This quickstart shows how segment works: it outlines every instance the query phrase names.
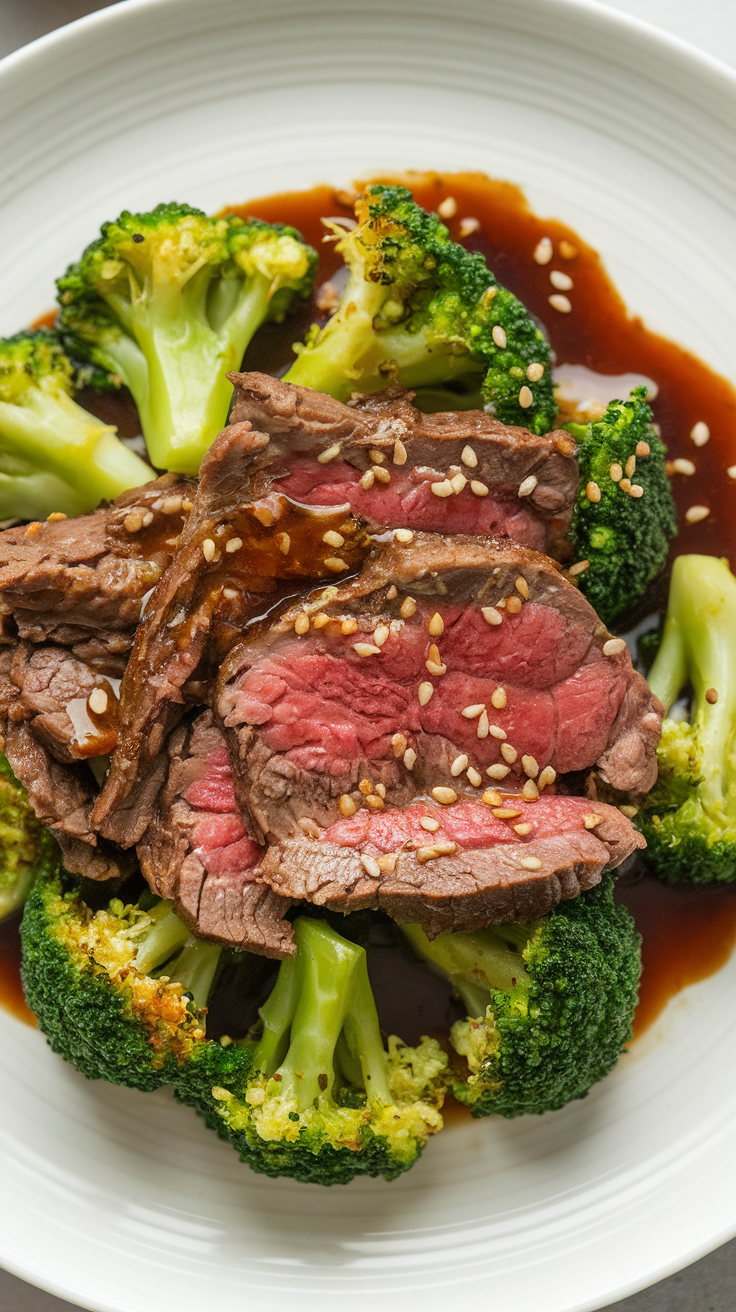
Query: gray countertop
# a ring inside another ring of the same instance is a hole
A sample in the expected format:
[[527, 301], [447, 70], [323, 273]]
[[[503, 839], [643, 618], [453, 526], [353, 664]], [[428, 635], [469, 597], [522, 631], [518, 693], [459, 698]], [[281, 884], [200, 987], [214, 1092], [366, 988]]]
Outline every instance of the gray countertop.
[[[610, 1312], [733, 1312], [736, 1307], [736, 1239], [689, 1268], [630, 1298], [611, 1306]], [[611, 6], [656, 25], [736, 67], [736, 2], [730, 0], [645, 0], [612, 0]], [[59, 26], [107, 5], [92, 0], [0, 0], [0, 57]], [[72, 1305], [26, 1284], [0, 1269], [0, 1312], [71, 1312]]]

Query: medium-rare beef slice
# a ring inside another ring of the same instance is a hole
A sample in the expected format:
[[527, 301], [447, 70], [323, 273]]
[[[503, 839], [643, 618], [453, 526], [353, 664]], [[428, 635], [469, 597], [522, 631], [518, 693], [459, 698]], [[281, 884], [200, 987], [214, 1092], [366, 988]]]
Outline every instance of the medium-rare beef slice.
[[[626, 644], [610, 636], [586, 600], [549, 559], [505, 541], [417, 534], [412, 544], [380, 546], [357, 578], [283, 611], [273, 623], [240, 640], [223, 663], [215, 706], [230, 742], [239, 800], [256, 836], [272, 841], [297, 836], [300, 821], [326, 827], [357, 806], [403, 806], [437, 786], [473, 796], [491, 780], [528, 794], [549, 785], [557, 775], [591, 769], [602, 761], [611, 787], [647, 791], [654, 781], [662, 708], [632, 665]], [[627, 746], [636, 739], [640, 756]]]
[[531, 804], [514, 795], [487, 794], [488, 802], [464, 799], [443, 807], [430, 797], [416, 801], [404, 810], [364, 811], [337, 822], [315, 838], [293, 838], [269, 848], [260, 869], [261, 876], [280, 894], [346, 913], [363, 909], [382, 910], [401, 923], [420, 923], [431, 938], [442, 931], [474, 931], [494, 922], [534, 920], [549, 913], [559, 901], [569, 899], [599, 882], [603, 869], [620, 864], [634, 849], [645, 846], [644, 840], [617, 808], [577, 797], [546, 795]]
[[[104, 717], [81, 712], [92, 689], [103, 690], [106, 681], [93, 674], [64, 649], [32, 649], [27, 643], [5, 648], [0, 657], [0, 722], [2, 726], [2, 749], [17, 777], [27, 790], [35, 815], [52, 829], [60, 845], [66, 869], [93, 879], [106, 880], [130, 873], [133, 863], [130, 858], [96, 835], [91, 826], [91, 813], [97, 791], [95, 777], [83, 758], [92, 754], [92, 740], [85, 727], [95, 730], [104, 728]], [[72, 706], [74, 720], [67, 715], [68, 699], [78, 702], [79, 712]], [[96, 747], [105, 740], [101, 733], [95, 737]]]
[[373, 528], [397, 527], [436, 532], [505, 535], [530, 547], [564, 552], [564, 536], [579, 486], [573, 439], [561, 430], [539, 437], [525, 429], [507, 426], [482, 411], [424, 414], [411, 405], [411, 394], [395, 389], [368, 397], [359, 397], [349, 406], [321, 393], [257, 373], [230, 374], [235, 387], [233, 421], [246, 421], [272, 439], [259, 458], [253, 474], [300, 503], [318, 505], [349, 504]]
[[166, 748], [167, 776], [151, 821], [137, 849], [142, 870], [153, 892], [174, 901], [175, 909], [192, 930], [204, 938], [271, 957], [282, 958], [295, 952], [292, 925], [282, 918], [290, 903], [256, 879], [256, 868], [263, 851], [247, 835], [236, 804], [228, 752], [222, 732], [217, 728], [210, 710], [200, 713], [192, 723], [179, 725], [170, 736]]
[[160, 579], [173, 554], [173, 549], [194, 493], [195, 484], [170, 474], [125, 494], [112, 503], [89, 514], [10, 528], [0, 534], [0, 614], [5, 632], [38, 643], [52, 640], [73, 649], [82, 659], [128, 652], [146, 595]]
[[319, 509], [293, 507], [284, 495], [249, 500], [249, 470], [255, 454], [270, 440], [242, 423], [223, 430], [203, 459], [194, 505], [180, 539], [175, 557], [148, 601], [125, 672], [120, 692], [120, 741], [95, 812], [95, 823], [106, 836], [126, 846], [140, 839], [149, 820], [157, 783], [162, 782], [161, 750], [166, 736], [184, 712], [184, 685], [209, 658], [218, 663], [254, 611], [258, 613], [295, 588], [293, 580], [334, 576], [360, 561], [365, 551], [348, 507]]

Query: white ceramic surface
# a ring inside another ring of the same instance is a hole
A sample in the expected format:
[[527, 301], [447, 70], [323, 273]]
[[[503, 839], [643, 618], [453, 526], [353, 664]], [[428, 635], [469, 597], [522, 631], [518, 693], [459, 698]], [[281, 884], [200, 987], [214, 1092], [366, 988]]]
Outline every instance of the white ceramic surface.
[[[265, 193], [392, 167], [478, 168], [523, 184], [535, 210], [564, 217], [600, 250], [631, 308], [725, 373], [736, 375], [734, 233], [736, 206], [736, 79], [719, 65], [610, 11], [562, 0], [229, 0], [129, 0], [42, 40], [0, 64], [0, 332], [13, 330], [53, 302], [53, 278], [107, 216], [174, 195], [207, 208]], [[199, 1312], [206, 1307], [324, 1310], [351, 1305], [437, 1312], [453, 1299], [477, 1299], [495, 1312], [578, 1312], [598, 1308], [680, 1267], [736, 1233], [736, 1054], [732, 1038], [736, 959], [716, 977], [686, 992], [587, 1100], [537, 1120], [449, 1126], [413, 1172], [391, 1185], [365, 1180], [330, 1191], [255, 1177], [187, 1111], [163, 1093], [144, 1095], [88, 1083], [51, 1054], [39, 1035], [0, 1012], [0, 1264], [35, 1283], [100, 1312]]]

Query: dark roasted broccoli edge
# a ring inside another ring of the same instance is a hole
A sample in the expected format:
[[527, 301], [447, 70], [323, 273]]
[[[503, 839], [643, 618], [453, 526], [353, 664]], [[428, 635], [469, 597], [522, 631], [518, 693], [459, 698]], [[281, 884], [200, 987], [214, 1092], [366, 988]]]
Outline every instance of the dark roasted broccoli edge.
[[556, 414], [551, 372], [551, 351], [544, 335], [521, 302], [498, 283], [482, 255], [453, 242], [439, 217], [418, 205], [407, 187], [372, 185], [356, 201], [357, 228], [348, 232], [335, 226], [336, 248], [347, 262], [348, 280], [337, 310], [322, 329], [313, 328], [306, 342], [295, 346], [299, 356], [284, 378], [346, 400], [355, 392], [377, 391], [393, 383], [417, 390], [420, 406], [425, 393], [434, 399], [425, 408], [460, 409], [458, 398], [445, 389], [459, 384], [475, 392], [474, 404], [482, 403], [503, 422], [526, 426], [540, 434], [552, 428]]
[[447, 974], [466, 1006], [469, 1019], [456, 1022], [450, 1035], [453, 1048], [466, 1064], [462, 1075], [456, 1071], [451, 1087], [457, 1099], [469, 1106], [474, 1118], [496, 1114], [507, 1118], [556, 1110], [583, 1096], [614, 1067], [631, 1036], [641, 970], [640, 939], [628, 910], [614, 902], [612, 876], [605, 873], [599, 887], [561, 904], [546, 919], [531, 926], [502, 925], [470, 935], [441, 935], [430, 943], [412, 926], [408, 934], [416, 949]]
[[667, 611], [661, 643], [648, 677], [651, 688], [669, 710], [688, 686], [692, 688], [689, 718], [666, 718], [658, 751], [659, 774], [655, 786], [641, 803], [636, 822], [647, 841], [646, 861], [666, 882], [697, 885], [736, 883], [736, 581], [725, 560], [702, 555], [682, 555], [673, 563]]
[[612, 401], [601, 419], [586, 425], [568, 424], [569, 430], [579, 442], [578, 459], [581, 480], [569, 534], [577, 564], [587, 563], [578, 576], [579, 586], [604, 623], [611, 624], [633, 608], [665, 565], [671, 541], [677, 533], [676, 511], [666, 470], [667, 449], [652, 424], [652, 413], [646, 401], [646, 388], [635, 388], [627, 401]]

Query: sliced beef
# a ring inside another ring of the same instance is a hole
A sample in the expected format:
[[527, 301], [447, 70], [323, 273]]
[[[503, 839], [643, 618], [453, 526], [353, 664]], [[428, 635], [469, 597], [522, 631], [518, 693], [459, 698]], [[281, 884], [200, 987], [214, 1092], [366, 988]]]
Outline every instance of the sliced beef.
[[[126, 846], [142, 838], [165, 768], [160, 752], [169, 730], [180, 720], [185, 704], [184, 686], [197, 672], [206, 677], [208, 659], [217, 663], [251, 616], [269, 608], [288, 591], [294, 591], [294, 580], [335, 576], [359, 561], [364, 553], [349, 507], [320, 509], [294, 507], [285, 496], [273, 494], [261, 500], [249, 498], [249, 470], [255, 456], [270, 440], [242, 423], [225, 428], [203, 459], [195, 501], [174, 558], [146, 606], [121, 686], [120, 741], [95, 812], [95, 823], [104, 835]], [[323, 541], [326, 533], [333, 536], [333, 543]]]
[[236, 803], [226, 742], [210, 711], [204, 711], [189, 725], [180, 724], [171, 734], [166, 748], [167, 778], [147, 830], [137, 848], [142, 870], [153, 891], [173, 902], [178, 913], [193, 930], [207, 939], [279, 959], [295, 952], [292, 925], [282, 918], [290, 903], [256, 879], [256, 867], [263, 851], [246, 834]]
[[400, 923], [420, 923], [431, 938], [441, 931], [473, 931], [494, 922], [534, 920], [599, 882], [603, 868], [616, 866], [645, 841], [617, 808], [579, 798], [545, 795], [532, 804], [514, 795], [489, 795], [487, 803], [465, 799], [443, 807], [427, 797], [402, 810], [364, 811], [337, 822], [315, 838], [299, 837], [269, 847], [259, 872], [277, 893], [345, 913], [363, 909], [383, 910]]
[[36, 643], [51, 641], [68, 646], [83, 659], [128, 653], [145, 597], [161, 577], [170, 560], [196, 485], [168, 474], [161, 479], [127, 493], [113, 503], [90, 514], [10, 528], [0, 534], [0, 612], [4, 633]]
[[27, 790], [36, 816], [51, 828], [59, 842], [67, 870], [95, 879], [109, 879], [129, 873], [133, 864], [131, 858], [97, 836], [91, 825], [91, 814], [98, 787], [86, 759], [105, 751], [115, 713], [98, 714], [87, 706], [89, 695], [95, 689], [106, 692], [112, 705], [114, 692], [110, 682], [94, 672], [62, 648], [35, 648], [22, 643], [4, 649], [0, 658], [0, 716], [4, 751], [16, 775]]
[[612, 639], [586, 600], [548, 558], [512, 544], [488, 539], [416, 535], [411, 544], [378, 547], [358, 578], [341, 585], [329, 600], [318, 593], [241, 640], [223, 663], [215, 706], [230, 742], [239, 799], [257, 837], [273, 841], [298, 836], [300, 822], [327, 828], [354, 806], [403, 806], [439, 785], [472, 796], [490, 780], [527, 793], [565, 774], [601, 766], [611, 787], [648, 791], [656, 776], [656, 752], [663, 710], [633, 666], [625, 643]]
[[423, 414], [411, 404], [412, 394], [397, 389], [356, 399], [350, 407], [323, 394], [258, 373], [231, 374], [235, 389], [233, 421], [246, 421], [272, 439], [256, 463], [254, 477], [301, 503], [326, 506], [349, 502], [354, 512], [375, 528], [398, 527], [436, 532], [505, 535], [532, 548], [564, 552], [564, 537], [578, 488], [578, 471], [572, 438], [561, 430], [539, 438], [526, 429], [507, 426], [482, 411]]

